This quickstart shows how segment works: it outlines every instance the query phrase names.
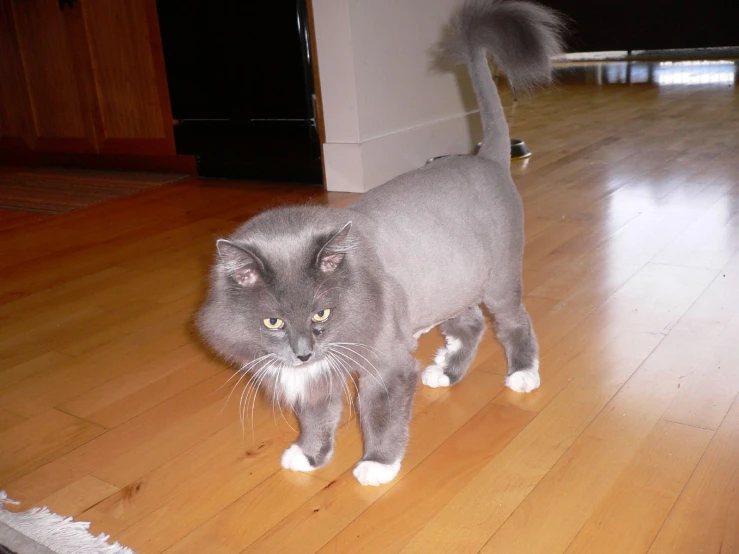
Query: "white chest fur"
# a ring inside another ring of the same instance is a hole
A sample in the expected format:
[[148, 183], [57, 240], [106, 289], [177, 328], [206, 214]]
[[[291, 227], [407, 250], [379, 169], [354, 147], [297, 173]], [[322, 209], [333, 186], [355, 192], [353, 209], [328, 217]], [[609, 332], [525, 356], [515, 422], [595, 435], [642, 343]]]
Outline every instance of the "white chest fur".
[[278, 370], [274, 370], [277, 387], [281, 399], [290, 404], [293, 404], [302, 399], [310, 382], [319, 377], [326, 369], [326, 365], [324, 361], [321, 361], [293, 367], [283, 367]]

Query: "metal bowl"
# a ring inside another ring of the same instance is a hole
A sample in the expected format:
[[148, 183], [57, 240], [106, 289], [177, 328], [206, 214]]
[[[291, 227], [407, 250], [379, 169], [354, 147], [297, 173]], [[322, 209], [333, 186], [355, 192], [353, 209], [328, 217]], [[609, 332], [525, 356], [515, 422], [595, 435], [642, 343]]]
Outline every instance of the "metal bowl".
[[[531, 153], [524, 141], [517, 139], [511, 139], [511, 160], [519, 160], [527, 158], [531, 156]], [[438, 159], [447, 157], [450, 155], [442, 155], [427, 159], [426, 165]], [[476, 146], [475, 153], [477, 153], [483, 143], [478, 143]]]

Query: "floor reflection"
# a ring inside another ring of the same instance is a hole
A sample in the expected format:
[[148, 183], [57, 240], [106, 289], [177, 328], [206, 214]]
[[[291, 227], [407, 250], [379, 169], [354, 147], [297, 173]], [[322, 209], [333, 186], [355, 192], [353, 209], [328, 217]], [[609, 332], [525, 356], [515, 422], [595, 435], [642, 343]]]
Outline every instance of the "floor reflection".
[[739, 60], [706, 60], [701, 61], [618, 62], [580, 63], [564, 63], [556, 67], [556, 76], [559, 82], [602, 85], [621, 84], [649, 84], [658, 86], [713, 85], [724, 87], [728, 86], [735, 87], [739, 85]]

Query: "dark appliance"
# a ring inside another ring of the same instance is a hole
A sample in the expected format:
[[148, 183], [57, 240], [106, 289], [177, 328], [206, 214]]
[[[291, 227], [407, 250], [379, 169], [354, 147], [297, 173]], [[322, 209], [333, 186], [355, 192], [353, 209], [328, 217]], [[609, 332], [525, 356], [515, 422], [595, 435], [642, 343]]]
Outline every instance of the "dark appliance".
[[294, 181], [322, 184], [320, 147], [315, 118], [313, 71], [310, 48], [306, 0], [272, 0], [265, 2], [242, 0], [156, 0], [174, 121], [177, 153], [196, 155], [199, 175], [207, 176]]

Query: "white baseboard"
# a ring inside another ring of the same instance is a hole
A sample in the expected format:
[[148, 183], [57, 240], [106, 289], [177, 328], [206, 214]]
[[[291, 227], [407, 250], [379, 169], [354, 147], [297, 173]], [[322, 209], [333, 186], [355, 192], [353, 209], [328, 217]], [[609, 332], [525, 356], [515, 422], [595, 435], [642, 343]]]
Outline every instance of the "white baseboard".
[[429, 158], [451, 154], [470, 154], [482, 135], [478, 111], [457, 117], [446, 119], [400, 131], [358, 143], [325, 143], [323, 149], [325, 176], [328, 190], [340, 192], [365, 192], [386, 182], [396, 176], [422, 166]]

